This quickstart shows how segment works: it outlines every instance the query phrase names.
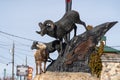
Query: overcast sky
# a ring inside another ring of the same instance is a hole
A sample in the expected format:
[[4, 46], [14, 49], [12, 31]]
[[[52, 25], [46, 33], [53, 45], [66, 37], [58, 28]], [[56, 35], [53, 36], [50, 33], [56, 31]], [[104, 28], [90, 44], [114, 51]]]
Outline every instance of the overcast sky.
[[[0, 0], [0, 31], [1, 31], [18, 36], [26, 38], [43, 42], [49, 42], [55, 39], [48, 36], [41, 37], [41, 36], [35, 33], [35, 31], [39, 30], [38, 22], [43, 22], [48, 19], [55, 21], [59, 20], [64, 14], [65, 12], [65, 0]], [[120, 22], [120, 0], [77, 0], [73, 0], [72, 7], [72, 9], [78, 11], [80, 15], [81, 19], [81, 20], [85, 21], [87, 25], [91, 25], [95, 26], [101, 24], [105, 22], [113, 21], [117, 21]], [[11, 63], [7, 66], [6, 64], [10, 62], [11, 62], [11, 55], [10, 50], [12, 47], [13, 40], [15, 44], [15, 66], [18, 65], [25, 64], [26, 55], [28, 60], [28, 65], [32, 66], [34, 69], [34, 73], [35, 71], [34, 55], [33, 52], [35, 51], [30, 50], [30, 47], [32, 43], [32, 41], [27, 40], [14, 37], [0, 33], [0, 77], [4, 76], [3, 75], [3, 71], [6, 67], [7, 71], [7, 75], [11, 75]], [[107, 45], [110, 46], [116, 46], [118, 47], [113, 47], [120, 50], [120, 38], [119, 33], [120, 35], [120, 23], [118, 23], [106, 33], [107, 39]], [[84, 32], [85, 30], [83, 26], [78, 25], [77, 34], [80, 34]], [[56, 53], [53, 55], [54, 59], [57, 54], [58, 53]], [[16, 71], [16, 66], [15, 69]]]

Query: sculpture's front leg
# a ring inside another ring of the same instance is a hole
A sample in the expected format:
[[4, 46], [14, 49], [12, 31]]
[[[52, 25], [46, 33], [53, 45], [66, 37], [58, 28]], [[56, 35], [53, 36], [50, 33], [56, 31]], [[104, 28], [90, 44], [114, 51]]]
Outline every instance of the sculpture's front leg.
[[74, 38], [76, 35], [77, 27], [74, 23]]
[[44, 74], [46, 71], [46, 60], [44, 63]]
[[62, 56], [63, 54], [63, 46], [62, 48], [63, 39], [60, 39], [60, 51], [59, 55]]
[[42, 67], [42, 62], [39, 62], [40, 71], [39, 75], [40, 74], [43, 72]]
[[36, 62], [36, 75], [38, 75], [38, 65], [39, 67], [37, 60]]

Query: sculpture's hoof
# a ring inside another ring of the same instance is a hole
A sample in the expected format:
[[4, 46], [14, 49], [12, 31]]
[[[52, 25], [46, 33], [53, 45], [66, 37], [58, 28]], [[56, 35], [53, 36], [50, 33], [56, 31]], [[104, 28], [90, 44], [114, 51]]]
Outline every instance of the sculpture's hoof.
[[41, 72], [40, 72], [39, 75], [43, 73]]
[[45, 73], [46, 73], [46, 71], [42, 72]]
[[37, 72], [36, 75], [39, 75]]

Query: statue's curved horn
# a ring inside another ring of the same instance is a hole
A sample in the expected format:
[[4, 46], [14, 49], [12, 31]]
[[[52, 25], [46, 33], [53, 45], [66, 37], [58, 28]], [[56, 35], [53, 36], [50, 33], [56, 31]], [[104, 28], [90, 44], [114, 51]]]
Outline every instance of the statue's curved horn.
[[39, 27], [42, 27], [42, 23], [40, 23], [42, 22], [38, 23]]

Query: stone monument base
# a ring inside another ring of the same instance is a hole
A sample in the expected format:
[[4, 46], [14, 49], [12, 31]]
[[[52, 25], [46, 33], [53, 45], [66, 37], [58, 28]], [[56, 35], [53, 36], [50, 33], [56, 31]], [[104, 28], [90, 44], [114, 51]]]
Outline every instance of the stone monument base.
[[101, 80], [95, 77], [91, 76], [91, 74], [82, 72], [48, 72], [44, 73], [40, 75], [36, 75], [33, 80]]

